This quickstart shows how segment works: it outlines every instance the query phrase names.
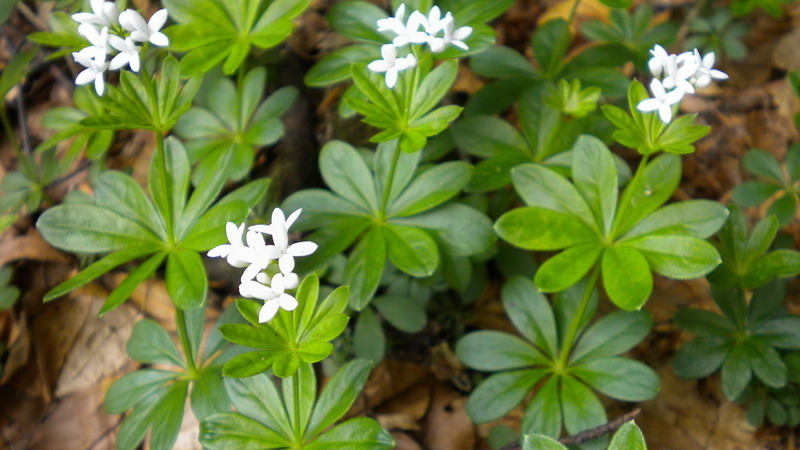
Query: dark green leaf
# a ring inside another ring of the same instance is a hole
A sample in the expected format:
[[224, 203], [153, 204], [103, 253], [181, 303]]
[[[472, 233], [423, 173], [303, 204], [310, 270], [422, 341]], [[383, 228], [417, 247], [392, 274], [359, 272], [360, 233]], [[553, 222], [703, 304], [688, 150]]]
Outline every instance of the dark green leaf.
[[650, 314], [644, 311], [620, 311], [609, 314], [596, 322], [582, 335], [574, 349], [570, 360], [576, 363], [591, 358], [599, 358], [617, 355], [628, 350], [640, 342], [648, 333], [652, 325]]
[[341, 367], [326, 385], [321, 393], [304, 434], [304, 438], [308, 439], [317, 435], [344, 415], [359, 395], [368, 376], [372, 365], [369, 361], [362, 359], [356, 359]]
[[528, 394], [536, 383], [549, 373], [546, 369], [537, 369], [533, 370], [516, 370], [495, 374], [482, 381], [471, 394], [467, 403], [467, 413], [473, 422], [479, 424], [493, 421], [502, 417], [518, 405]]
[[642, 363], [628, 358], [616, 357], [609, 357], [590, 360], [571, 369], [574, 374], [594, 389], [608, 396], [619, 400], [636, 402], [648, 400], [656, 396], [659, 390], [659, 379], [657, 374], [651, 369]]
[[463, 363], [472, 369], [487, 371], [496, 371], [534, 366], [547, 364], [547, 360], [541, 352], [523, 340], [509, 334], [495, 331], [477, 331], [466, 335], [459, 340], [456, 347], [456, 354]]

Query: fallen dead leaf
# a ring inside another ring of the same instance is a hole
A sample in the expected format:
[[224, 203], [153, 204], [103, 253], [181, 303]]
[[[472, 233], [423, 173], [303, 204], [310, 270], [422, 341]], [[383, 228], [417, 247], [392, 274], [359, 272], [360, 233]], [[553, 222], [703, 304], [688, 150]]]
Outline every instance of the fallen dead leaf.
[[69, 258], [63, 253], [54, 248], [44, 240], [39, 232], [35, 229], [31, 229], [27, 234], [20, 236], [13, 236], [6, 235], [0, 244], [0, 266], [6, 265], [10, 262], [23, 259], [38, 261], [63, 262], [69, 261]]
[[427, 448], [439, 450], [461, 450], [474, 448], [476, 442], [473, 425], [466, 413], [466, 403], [468, 397], [461, 394], [448, 387], [443, 383], [435, 383], [433, 391], [432, 403], [424, 425], [422, 442]]

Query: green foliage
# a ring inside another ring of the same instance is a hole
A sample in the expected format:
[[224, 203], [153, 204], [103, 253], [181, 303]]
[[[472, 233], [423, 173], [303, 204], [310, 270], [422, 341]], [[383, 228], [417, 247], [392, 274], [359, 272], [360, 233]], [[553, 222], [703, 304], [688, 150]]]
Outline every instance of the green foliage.
[[237, 412], [217, 414], [206, 418], [201, 422], [200, 440], [205, 448], [214, 449], [245, 448], [278, 449], [391, 449], [395, 445], [391, 435], [372, 419], [363, 417], [352, 418], [328, 429], [346, 413], [359, 395], [369, 373], [371, 365], [367, 360], [356, 359], [342, 366], [325, 386], [317, 398], [317, 384], [312, 367], [308, 364], [301, 364], [293, 376], [282, 381], [280, 390], [267, 375], [263, 374], [241, 379], [225, 379], [225, 387]]
[[73, 92], [73, 101], [76, 107], [58, 107], [48, 110], [42, 120], [42, 125], [46, 128], [56, 132], [39, 145], [36, 150], [40, 151], [54, 148], [61, 142], [68, 139], [73, 139], [63, 156], [63, 164], [68, 167], [80, 154], [81, 150], [85, 150], [86, 157], [92, 160], [99, 160], [109, 148], [113, 139], [113, 131], [96, 129], [82, 124], [82, 120], [91, 116], [99, 117], [104, 115], [105, 111], [103, 104], [99, 98], [93, 94], [91, 87], [85, 86], [76, 88]]
[[678, 28], [678, 24], [672, 21], [657, 23], [653, 21], [653, 10], [648, 4], [642, 4], [631, 12], [621, 9], [611, 9], [609, 16], [609, 22], [594, 20], [584, 23], [581, 29], [582, 33], [594, 41], [622, 46], [627, 57], [639, 67], [644, 68], [650, 56], [649, 51], [657, 44], [667, 47], [674, 41]]
[[[748, 387], [743, 396], [743, 403], [747, 403], [747, 420], [753, 427], [760, 427], [767, 419], [772, 425], [794, 427], [800, 425], [800, 389], [795, 382], [784, 387], [775, 389], [758, 383], [754, 386]], [[796, 352], [789, 355], [799, 355]]]
[[228, 77], [221, 77], [213, 80], [208, 87], [208, 94], [202, 98], [199, 106], [194, 107], [181, 117], [175, 128], [175, 133], [186, 141], [190, 162], [197, 165], [192, 176], [195, 185], [210, 172], [220, 170], [216, 163], [226, 154], [230, 154], [230, 179], [239, 180], [245, 177], [250, 171], [254, 161], [255, 152], [262, 147], [272, 144], [282, 137], [284, 130], [280, 117], [294, 102], [298, 91], [292, 87], [286, 87], [278, 90], [262, 102], [266, 80], [266, 69], [256, 68], [247, 73], [238, 89]]
[[584, 117], [589, 113], [597, 108], [597, 102], [600, 97], [601, 91], [598, 87], [592, 87], [581, 89], [581, 83], [577, 78], [571, 82], [561, 79], [558, 83], [556, 91], [545, 100], [551, 106], [567, 115], [579, 118]]
[[676, 324], [683, 329], [699, 336], [682, 347], [676, 355], [674, 362], [677, 373], [684, 378], [704, 378], [721, 368], [723, 393], [731, 400], [737, 400], [751, 381], [753, 375], [767, 386], [773, 388], [783, 388], [789, 381], [787, 367], [780, 355], [780, 350], [800, 350], [800, 316], [787, 314], [783, 307], [785, 294], [783, 282], [774, 281], [754, 291], [749, 303], [746, 302], [744, 293], [741, 289], [713, 290], [713, 298], [723, 315], [717, 315], [707, 310], [687, 309], [678, 311], [675, 316]]
[[748, 14], [757, 8], [760, 8], [775, 17], [780, 17], [783, 13], [783, 5], [791, 2], [793, 0], [734, 0], [730, 6], [731, 11], [734, 16], [743, 16]]
[[[205, 301], [207, 280], [200, 254], [223, 242], [226, 237], [217, 232], [229, 221], [242, 222], [249, 210], [265, 193], [269, 184], [267, 179], [256, 180], [228, 195], [212, 206], [214, 200], [222, 189], [227, 173], [224, 169], [209, 173], [203, 181], [203, 188], [195, 190], [187, 199], [190, 167], [183, 145], [177, 139], [169, 137], [164, 148], [158, 148], [152, 160], [148, 181], [150, 198], [130, 176], [118, 171], [104, 171], [95, 183], [94, 203], [62, 204], [49, 209], [40, 216], [36, 226], [47, 241], [61, 250], [78, 253], [110, 253], [87, 267], [77, 275], [54, 288], [45, 295], [44, 300], [49, 301], [61, 296], [122, 264], [138, 258], [148, 257], [109, 295], [100, 313], [104, 314], [121, 304], [139, 284], [149, 277], [166, 261], [166, 280], [167, 290], [174, 303], [181, 309], [195, 308]], [[224, 158], [218, 162], [218, 167], [225, 167], [228, 161]]]
[[648, 155], [661, 151], [680, 155], [694, 152], [693, 143], [707, 135], [710, 130], [710, 126], [694, 124], [697, 114], [690, 114], [682, 115], [668, 124], [664, 124], [655, 113], [643, 113], [637, 109], [637, 104], [650, 96], [642, 84], [635, 80], [630, 83], [628, 94], [628, 101], [630, 114], [618, 107], [611, 105], [601, 107], [606, 116], [618, 129], [613, 134], [613, 138], [622, 145], [636, 150], [643, 155]]
[[733, 59], [742, 59], [746, 56], [747, 50], [742, 41], [748, 30], [748, 26], [743, 22], [735, 20], [728, 8], [716, 8], [707, 16], [698, 17], [690, 23], [689, 29], [691, 34], [685, 43], [685, 48], [698, 48], [704, 53], [713, 52], [719, 56], [724, 55]]
[[64, 164], [60, 164], [56, 158], [54, 151], [47, 151], [37, 155], [30, 155], [26, 154], [20, 155], [18, 171], [12, 171], [5, 174], [0, 184], [0, 233], [13, 223], [18, 213], [24, 211], [30, 214], [38, 210], [45, 194], [46, 187], [64, 173], [67, 168]]
[[795, 144], [788, 149], [785, 159], [785, 170], [772, 154], [764, 150], [758, 149], [752, 149], [744, 156], [743, 165], [747, 171], [758, 178], [754, 180], [748, 180], [735, 187], [733, 193], [733, 200], [740, 205], [747, 207], [758, 206], [768, 201], [772, 201], [766, 213], [777, 216], [781, 228], [788, 225], [795, 217], [800, 196], [800, 144]]
[[[37, 53], [38, 49], [34, 48], [14, 54], [7, 63], [0, 75], [0, 98], [4, 99], [11, 89], [19, 83], [24, 78], [27, 73], [27, 68]], [[5, 109], [5, 100], [0, 104], [0, 108]], [[0, 24], [5, 21], [0, 19]]]
[[145, 129], [163, 133], [173, 128], [178, 120], [191, 106], [191, 102], [201, 83], [200, 77], [191, 78], [182, 86], [180, 85], [181, 73], [178, 68], [178, 60], [168, 55], [161, 63], [160, 77], [146, 75], [144, 69], [140, 75], [128, 71], [120, 71], [120, 86], [108, 86], [106, 94], [100, 98], [104, 111], [82, 119], [78, 124], [89, 127], [109, 130], [128, 129]]
[[372, 171], [357, 150], [342, 142], [332, 141], [322, 148], [319, 161], [322, 177], [333, 192], [319, 189], [305, 190], [292, 195], [283, 204], [285, 210], [303, 209], [304, 213], [294, 227], [301, 230], [319, 229], [308, 237], [319, 245], [320, 249], [301, 263], [310, 270], [354, 245], [347, 262], [344, 279], [350, 286], [350, 306], [360, 311], [370, 302], [378, 288], [387, 262], [413, 277], [427, 277], [433, 275], [445, 257], [464, 258], [490, 251], [495, 238], [489, 219], [478, 211], [461, 203], [451, 201], [468, 182], [473, 167], [461, 161], [419, 167], [420, 152], [406, 153], [399, 150], [394, 142], [380, 145], [376, 153]]
[[290, 314], [280, 313], [268, 323], [259, 323], [259, 310], [261, 305], [251, 300], [239, 299], [236, 303], [238, 310], [251, 325], [243, 324], [230, 324], [222, 326], [220, 330], [225, 339], [240, 345], [259, 350], [238, 355], [225, 364], [223, 371], [224, 375], [239, 378], [252, 376], [272, 369], [275, 375], [282, 378], [292, 376], [302, 365], [318, 362], [330, 355], [334, 348], [330, 342], [342, 333], [349, 319], [343, 312], [347, 306], [348, 296], [348, 287], [339, 287], [323, 300], [319, 301], [319, 281], [316, 275], [310, 275], [303, 280], [297, 291], [298, 308]]
[[191, 351], [191, 362], [180, 353], [166, 331], [155, 322], [148, 319], [141, 320], [135, 325], [127, 346], [128, 355], [133, 359], [145, 364], [158, 364], [160, 368], [143, 368], [125, 375], [112, 384], [105, 397], [105, 410], [111, 414], [120, 414], [129, 411], [117, 434], [116, 445], [119, 449], [137, 449], [148, 429], [151, 429], [149, 447], [155, 449], [170, 449], [176, 440], [184, 414], [184, 406], [188, 395], [194, 415], [201, 420], [215, 413], [228, 411], [230, 402], [223, 385], [220, 368], [237, 350], [224, 342], [216, 329], [218, 325], [236, 320], [238, 316], [234, 308], [229, 308], [220, 316], [211, 332], [203, 341], [205, 307], [186, 311], [189, 349], [182, 349], [187, 353]]
[[502, 215], [494, 225], [499, 237], [514, 245], [529, 250], [564, 250], [545, 262], [539, 269], [535, 278], [536, 285], [544, 292], [559, 292], [575, 284], [598, 264], [602, 267], [603, 285], [611, 300], [619, 307], [628, 310], [638, 309], [647, 301], [652, 289], [652, 270], [670, 278], [687, 279], [705, 275], [719, 264], [719, 254], [705, 239], [720, 228], [728, 215], [724, 207], [714, 202], [703, 200], [690, 200], [661, 207], [678, 185], [680, 177], [680, 160], [674, 155], [661, 155], [641, 170], [623, 192], [618, 203], [618, 178], [614, 160], [608, 148], [595, 138], [581, 135], [573, 148], [572, 183], [551, 169], [535, 164], [520, 165], [511, 172], [516, 190], [528, 206], [512, 210]]
[[463, 363], [473, 369], [495, 373], [480, 383], [470, 396], [466, 411], [475, 423], [484, 423], [498, 419], [521, 403], [536, 386], [540, 387], [526, 408], [522, 424], [522, 434], [539, 433], [556, 438], [564, 427], [572, 435], [606, 423], [605, 410], [593, 390], [624, 401], [644, 401], [656, 395], [659, 388], [658, 376], [644, 364], [618, 355], [632, 348], [646, 336], [652, 324], [649, 314], [642, 311], [612, 313], [589, 326], [589, 319], [594, 315], [597, 299], [596, 294], [590, 299], [589, 310], [579, 327], [577, 344], [564, 354], [567, 324], [576, 311], [584, 285], [570, 289], [556, 296], [553, 307], [531, 281], [521, 277], [514, 277], [503, 286], [502, 301], [507, 315], [523, 338], [497, 331], [479, 331], [467, 334], [457, 342], [456, 353]]
[[[626, 423], [615, 432], [610, 443], [606, 450], [646, 450], [646, 444], [641, 431], [637, 425], [632, 421]], [[522, 445], [522, 450], [565, 450], [568, 448], [552, 438], [541, 434], [532, 434], [530, 435], [525, 435]]]
[[445, 62], [433, 70], [429, 70], [429, 65], [422, 62], [412, 69], [412, 73], [402, 76], [395, 92], [387, 87], [382, 75], [370, 72], [364, 64], [352, 66], [353, 81], [364, 98], [354, 95], [347, 98], [348, 105], [364, 116], [363, 122], [382, 130], [371, 138], [371, 142], [386, 142], [398, 139], [400, 148], [405, 152], [414, 152], [422, 149], [427, 144], [427, 138], [441, 133], [460, 113], [462, 108], [455, 105], [436, 107], [449, 90], [456, 77], [458, 64], [455, 60]]
[[262, 49], [272, 48], [282, 42], [293, 31], [293, 20], [309, 6], [311, 0], [166, 0], [162, 3], [169, 10], [170, 16], [180, 24], [166, 29], [173, 50], [189, 52], [181, 59], [181, 72], [191, 76], [202, 74], [221, 63], [224, 74], [232, 74], [240, 67], [250, 53], [252, 46]]
[[0, 267], [0, 311], [4, 311], [10, 309], [19, 297], [20, 293], [18, 288], [9, 284], [13, 275], [13, 269], [9, 266]]
[[69, 15], [61, 11], [56, 11], [49, 15], [49, 25], [51, 31], [43, 32], [34, 32], [27, 36], [29, 40], [44, 46], [61, 48], [61, 49], [48, 55], [47, 60], [57, 59], [78, 51], [87, 45], [86, 39], [78, 34], [76, 22], [72, 20]]
[[[572, 155], [570, 151], [579, 135], [588, 132], [604, 138], [610, 137], [610, 130], [605, 129], [607, 123], [598, 112], [584, 117], [572, 116], [566, 109], [573, 96], [572, 88], [581, 86], [577, 79], [570, 84], [561, 79], [560, 90], [549, 83], [540, 83], [527, 89], [519, 98], [519, 118], [522, 128], [521, 132], [500, 118], [481, 114], [472, 114], [456, 122], [452, 128], [452, 137], [459, 148], [472, 155], [485, 159], [477, 164], [467, 189], [476, 192], [492, 191], [507, 185], [511, 182], [511, 170], [522, 164], [533, 162], [542, 164], [564, 173], [569, 173]], [[614, 157], [623, 181], [630, 177], [629, 169], [621, 159]], [[583, 92], [592, 96], [595, 88], [587, 88]], [[586, 110], [586, 104], [577, 110]]]
[[709, 281], [715, 286], [722, 288], [740, 287], [746, 289], [756, 288], [775, 278], [791, 277], [800, 273], [800, 252], [786, 249], [769, 251], [778, 229], [777, 219], [773, 216], [769, 216], [760, 222], [749, 233], [746, 216], [738, 207], [730, 206], [731, 216], [718, 235], [719, 239], [715, 244], [722, 258], [722, 265], [708, 275]]
[[[376, 21], [389, 17], [384, 10], [369, 2], [358, 0], [335, 3], [327, 12], [328, 21], [337, 33], [358, 43], [341, 48], [325, 56], [308, 71], [305, 77], [305, 84], [315, 87], [322, 87], [348, 80], [351, 76], [351, 66], [365, 64], [380, 58], [380, 45], [390, 43], [393, 37], [387, 33], [381, 33], [376, 30]], [[471, 26], [474, 30], [465, 42], [469, 49], [465, 51], [457, 48], [448, 48], [434, 56], [439, 59], [462, 57], [483, 51], [494, 43], [494, 30], [484, 23], [500, 15], [513, 4], [513, 0], [450, 0], [437, 2], [444, 12], [451, 12], [457, 21], [456, 26]], [[432, 5], [431, 1], [413, 2], [406, 1], [400, 2], [394, 1], [392, 7], [394, 12], [402, 2], [406, 4], [406, 18], [416, 8], [426, 15]]]

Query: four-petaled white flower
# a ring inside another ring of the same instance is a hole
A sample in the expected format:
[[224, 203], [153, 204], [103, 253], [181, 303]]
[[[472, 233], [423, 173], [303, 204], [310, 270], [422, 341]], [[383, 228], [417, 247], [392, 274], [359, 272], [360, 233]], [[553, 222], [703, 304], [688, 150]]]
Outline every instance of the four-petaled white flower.
[[231, 266], [239, 268], [247, 267], [254, 258], [254, 251], [243, 244], [242, 236], [245, 228], [245, 223], [238, 226], [232, 222], [227, 222], [226, 227], [226, 233], [229, 243], [216, 246], [206, 254], [210, 257], [225, 257]]
[[288, 229], [295, 221], [303, 209], [299, 209], [292, 213], [287, 220], [281, 208], [274, 208], [272, 215], [272, 223], [269, 225], [256, 225], [249, 228], [250, 232], [255, 232], [268, 234], [272, 236], [274, 244], [269, 250], [269, 255], [277, 255], [272, 259], [277, 259], [280, 271], [285, 275], [292, 273], [295, 265], [294, 258], [310, 255], [317, 249], [317, 244], [309, 241], [297, 242], [289, 245], [288, 240]]
[[240, 284], [239, 289], [240, 293], [243, 297], [259, 299], [265, 302], [259, 313], [259, 323], [265, 323], [272, 319], [281, 308], [287, 311], [292, 311], [297, 308], [298, 304], [297, 300], [289, 294], [285, 293], [286, 285], [285, 280], [283, 275], [279, 273], [272, 277], [271, 286], [267, 286], [258, 281], [245, 281]]
[[443, 38], [445, 46], [451, 44], [464, 50], [469, 50], [469, 47], [463, 41], [469, 37], [473, 31], [472, 27], [466, 26], [455, 29], [455, 22], [453, 16], [448, 12], [446, 18], [450, 17], [444, 24], [444, 38]]
[[714, 52], [710, 52], [702, 57], [696, 48], [694, 51], [694, 58], [698, 67], [695, 76], [695, 85], [699, 88], [705, 87], [711, 83], [712, 79], [723, 80], [728, 79], [728, 75], [721, 71], [712, 68], [715, 62], [715, 56]]
[[81, 24], [78, 28], [78, 32], [92, 45], [81, 50], [81, 54], [91, 54], [104, 59], [106, 54], [110, 54], [112, 51], [109, 45], [109, 27], [103, 27], [99, 31], [94, 25], [86, 24]]
[[414, 11], [409, 18], [407, 23], [403, 22], [405, 14], [405, 4], [401, 4], [396, 11], [395, 16], [384, 19], [380, 19], [376, 22], [378, 26], [377, 31], [381, 32], [390, 31], [396, 34], [393, 40], [393, 46], [400, 47], [410, 43], [419, 44], [426, 42], [428, 36], [425, 32], [419, 31], [419, 27], [422, 25], [424, 17], [418, 11]]
[[693, 58], [683, 54], [679, 56], [672, 55], [666, 66], [666, 74], [662, 81], [664, 89], [679, 89], [686, 93], [695, 93], [694, 85], [688, 80], [695, 75], [698, 67]]
[[654, 77], [661, 78], [662, 73], [666, 72], [668, 64], [674, 55], [669, 55], [665, 49], [661, 46], [656, 44], [654, 48], [649, 51], [653, 56], [648, 62], [648, 66]]
[[386, 44], [381, 47], [381, 54], [383, 59], [373, 61], [366, 66], [370, 71], [381, 73], [385, 73], [385, 82], [388, 88], [393, 88], [397, 81], [399, 71], [401, 71], [415, 66], [417, 62], [413, 54], [410, 54], [405, 57], [397, 58], [397, 48], [392, 44]]
[[140, 42], [149, 42], [157, 46], [164, 47], [169, 46], [169, 40], [167, 36], [159, 31], [165, 24], [168, 17], [168, 13], [166, 9], [162, 9], [154, 13], [150, 18], [149, 22], [145, 22], [144, 18], [136, 11], [129, 9], [122, 12], [119, 16], [119, 20], [122, 27], [131, 32], [130, 37], [134, 40]]
[[643, 100], [637, 105], [637, 109], [644, 112], [658, 111], [660, 117], [663, 122], [667, 123], [671, 121], [672, 115], [671, 105], [680, 102], [684, 93], [678, 89], [666, 92], [661, 82], [657, 79], [653, 79], [650, 85], [650, 89], [655, 97]]
[[90, 4], [93, 12], [89, 13], [83, 12], [74, 14], [70, 17], [77, 22], [84, 24], [91, 24], [111, 27], [118, 24], [119, 10], [114, 2], [107, 2], [103, 0], [91, 0]]
[[87, 68], [79, 73], [76, 78], [76, 85], [85, 85], [94, 82], [95, 89], [98, 95], [103, 95], [104, 89], [104, 72], [108, 69], [108, 64], [105, 60], [105, 53], [97, 52], [94, 47], [89, 47], [77, 52], [73, 52], [73, 58], [80, 64]]
[[140, 62], [139, 49], [130, 36], [124, 39], [114, 35], [108, 37], [109, 44], [114, 48], [120, 52], [120, 53], [113, 57], [108, 67], [112, 70], [116, 70], [128, 65], [133, 72], [138, 72], [140, 68]]

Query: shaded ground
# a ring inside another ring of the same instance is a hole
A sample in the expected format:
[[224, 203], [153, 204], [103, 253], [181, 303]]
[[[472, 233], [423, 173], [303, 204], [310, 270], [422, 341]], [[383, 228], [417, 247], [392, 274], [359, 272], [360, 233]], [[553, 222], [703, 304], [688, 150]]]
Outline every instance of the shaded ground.
[[[13, 263], [16, 274], [13, 282], [25, 293], [11, 311], [0, 312], [0, 341], [8, 350], [0, 355], [4, 367], [0, 385], [0, 448], [112, 448], [120, 417], [105, 414], [101, 406], [105, 391], [114, 379], [135, 368], [123, 349], [135, 321], [150, 316], [169, 328], [174, 326], [172, 307], [161, 281], [148, 281], [135, 292], [131, 301], [99, 320], [96, 313], [107, 294], [123, 277], [112, 273], [58, 301], [43, 306], [42, 293], [77, 272], [80, 261], [47, 245], [32, 226], [37, 215], [23, 215], [0, 239], [0, 266]], [[675, 199], [704, 198], [727, 201], [733, 186], [745, 179], [739, 162], [744, 152], [753, 147], [765, 148], [781, 159], [789, 143], [799, 141], [793, 117], [800, 107], [785, 78], [786, 70], [800, 69], [800, 7], [792, 6], [780, 20], [759, 12], [746, 19], [751, 29], [745, 41], [750, 53], [743, 62], [720, 61], [732, 79], [717, 90], [683, 100], [683, 110], [700, 113], [700, 121], [713, 126], [712, 134], [698, 145], [697, 153], [684, 158], [684, 179]], [[452, 449], [489, 448], [486, 439], [491, 428], [499, 424], [518, 426], [522, 413], [519, 409], [496, 423], [473, 426], [465, 414], [466, 397], [472, 386], [470, 374], [458, 362], [445, 338], [453, 332], [433, 320], [422, 333], [411, 337], [395, 332], [394, 338], [405, 341], [373, 374], [353, 413], [371, 414], [395, 434], [399, 449]], [[678, 308], [690, 306], [713, 309], [705, 281], [678, 282], [660, 279], [647, 306], [657, 322], [649, 338], [632, 353], [659, 372], [663, 388], [657, 398], [640, 405], [643, 411], [637, 420], [652, 448], [703, 449], [795, 448], [795, 431], [766, 426], [756, 430], [746, 424], [742, 408], [723, 399], [717, 376], [700, 382], [676, 379], [671, 366], [672, 354], [689, 337], [675, 328], [670, 318]], [[277, 177], [281, 195], [320, 182], [314, 164], [318, 144], [335, 137], [363, 143], [366, 131], [357, 120], [341, 121], [334, 116], [340, 87], [322, 91], [303, 89], [300, 100], [287, 117], [287, 136], [277, 148], [264, 151], [254, 173]], [[16, 89], [5, 99], [19, 131], [34, 145], [48, 135], [41, 125], [42, 114], [50, 108], [69, 104], [75, 67], [63, 60], [44, 62], [39, 59], [22, 92]], [[344, 42], [329, 32], [322, 14], [330, 2], [319, 0], [299, 21], [297, 31], [287, 42], [277, 84], [297, 84], [313, 61]], [[541, 14], [563, 14], [565, 4], [520, 0], [496, 25], [498, 41], [528, 53], [527, 41]], [[153, 142], [146, 132], [121, 133], [108, 156], [110, 168], [132, 167], [135, 179], [143, 180]], [[24, 36], [43, 27], [53, 3], [31, 2], [10, 21], [0, 42], [0, 68]], [[512, 330], [499, 301], [499, 279], [492, 282], [468, 315], [467, 327]], [[78, 163], [71, 174], [46, 188], [50, 200], [57, 201], [71, 188], [90, 192], [85, 165]], [[176, 448], [197, 448], [197, 421], [187, 416]], [[463, 99], [482, 84], [463, 66], [454, 97]], [[13, 152], [4, 138], [0, 148], [0, 177], [17, 166]], [[668, 1], [655, 4], [666, 15], [682, 18], [690, 5]], [[214, 266], [208, 269], [216, 292], [232, 292], [232, 286]], [[789, 311], [800, 314], [800, 284], [794, 279], [789, 286]], [[581, 20], [603, 14], [590, 0], [584, 0], [577, 19]], [[609, 417], [617, 417], [638, 406], [609, 402]], [[211, 290], [212, 314], [233, 299], [220, 297]], [[798, 243], [799, 228], [796, 219], [788, 231]], [[132, 1], [139, 8], [154, 9], [148, 0]]]

